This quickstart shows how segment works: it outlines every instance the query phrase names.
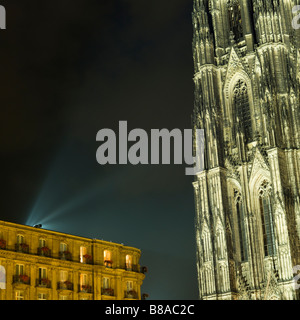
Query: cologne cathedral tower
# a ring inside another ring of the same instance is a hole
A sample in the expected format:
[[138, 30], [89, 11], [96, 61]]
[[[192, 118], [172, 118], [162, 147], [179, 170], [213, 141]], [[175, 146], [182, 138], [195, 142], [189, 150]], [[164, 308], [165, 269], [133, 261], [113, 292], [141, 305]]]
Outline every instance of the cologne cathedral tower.
[[296, 266], [300, 267], [300, 30], [293, 29], [292, 22], [296, 16], [292, 9], [298, 2], [291, 0], [194, 0], [193, 17], [194, 36], [193, 43], [195, 95], [193, 118], [193, 129], [203, 129], [205, 134], [204, 170], [198, 172], [193, 183], [195, 196], [196, 218], [197, 265], [200, 299], [226, 300], [242, 300], [299, 299], [299, 290], [295, 280]]

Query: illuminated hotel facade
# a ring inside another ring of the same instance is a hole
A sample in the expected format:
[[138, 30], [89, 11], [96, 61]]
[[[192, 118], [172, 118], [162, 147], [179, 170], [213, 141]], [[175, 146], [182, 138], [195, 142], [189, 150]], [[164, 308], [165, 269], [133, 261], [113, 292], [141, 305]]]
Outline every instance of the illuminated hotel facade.
[[86, 238], [38, 228], [0, 221], [0, 300], [138, 300], [142, 299], [141, 286], [145, 277], [146, 267], [140, 267], [139, 262], [141, 251], [135, 248], [100, 240]]

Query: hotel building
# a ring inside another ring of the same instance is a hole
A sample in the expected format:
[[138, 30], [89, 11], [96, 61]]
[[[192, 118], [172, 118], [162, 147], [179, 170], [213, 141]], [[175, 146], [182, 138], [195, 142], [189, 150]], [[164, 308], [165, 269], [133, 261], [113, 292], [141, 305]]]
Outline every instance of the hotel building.
[[8, 222], [0, 221], [0, 300], [138, 300], [142, 299], [141, 286], [145, 277], [146, 267], [140, 267], [139, 262], [141, 250], [115, 243], [72, 235]]

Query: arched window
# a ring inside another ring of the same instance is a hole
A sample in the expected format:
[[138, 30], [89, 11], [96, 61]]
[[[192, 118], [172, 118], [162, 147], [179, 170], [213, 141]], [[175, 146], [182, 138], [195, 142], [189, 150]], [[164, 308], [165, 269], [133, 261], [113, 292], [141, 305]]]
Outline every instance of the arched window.
[[68, 247], [66, 243], [62, 242], [60, 244], [60, 252], [63, 253], [68, 251]]
[[17, 244], [23, 244], [24, 242], [24, 236], [20, 234], [17, 234]]
[[[244, 134], [246, 142], [249, 142], [252, 138], [252, 124], [248, 92], [247, 84], [243, 80], [239, 80], [234, 87], [233, 94], [233, 104], [234, 104], [233, 108], [235, 116], [234, 119]], [[236, 127], [234, 133], [234, 139], [237, 132], [237, 128]]]
[[89, 293], [90, 291], [89, 292], [88, 279], [88, 275], [83, 273], [80, 274], [79, 282], [80, 292], [85, 292]]
[[244, 220], [245, 217], [244, 212], [244, 206], [242, 200], [241, 194], [239, 191], [235, 190], [235, 196], [236, 208], [237, 218], [239, 237], [240, 249], [241, 261], [247, 261], [248, 259], [248, 254], [246, 236], [246, 230]]
[[46, 240], [44, 238], [40, 238], [39, 241], [39, 248], [43, 248], [46, 247]]
[[132, 256], [130, 255], [126, 255], [126, 270], [130, 270], [128, 271], [132, 270]]
[[85, 246], [80, 246], [80, 262], [83, 263], [85, 262], [85, 255], [87, 254], [87, 250]]
[[103, 289], [109, 289], [110, 287], [110, 279], [106, 277], [102, 278], [102, 285]]
[[104, 264], [106, 267], [110, 267], [111, 268], [112, 266], [111, 253], [112, 252], [108, 250], [104, 250]]
[[265, 180], [261, 185], [259, 189], [259, 206], [261, 219], [263, 239], [263, 243], [265, 256], [272, 256], [276, 254], [275, 238], [272, 213], [271, 198], [271, 187], [268, 181]]
[[225, 241], [224, 232], [222, 228], [220, 226], [219, 228], [217, 227], [218, 228], [216, 232], [216, 242], [217, 256], [219, 260], [224, 259], [225, 255]]
[[229, 26], [230, 30], [234, 35], [236, 42], [240, 42], [243, 38], [243, 32], [242, 21], [240, 4], [238, 0], [228, 0], [227, 4], [228, 12]]
[[206, 229], [204, 229], [202, 235], [202, 240], [203, 252], [203, 256], [204, 262], [210, 261], [211, 249], [210, 234], [208, 230]]

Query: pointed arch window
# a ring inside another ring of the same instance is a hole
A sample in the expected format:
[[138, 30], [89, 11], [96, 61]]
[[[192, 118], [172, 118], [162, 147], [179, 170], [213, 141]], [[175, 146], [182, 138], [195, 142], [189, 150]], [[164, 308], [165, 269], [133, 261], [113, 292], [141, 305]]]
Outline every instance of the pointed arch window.
[[203, 254], [204, 263], [205, 262], [210, 261], [211, 246], [210, 243], [210, 234], [208, 230], [206, 229], [204, 229], [202, 236]]
[[271, 187], [268, 181], [265, 180], [261, 185], [259, 189], [259, 206], [261, 219], [263, 239], [264, 252], [265, 256], [272, 256], [276, 254], [275, 237], [273, 221], [272, 213], [271, 198]]
[[[236, 84], [234, 87], [233, 94], [233, 99], [235, 116], [234, 118], [237, 122], [237, 126], [239, 126], [241, 130], [244, 134], [246, 142], [249, 142], [252, 138], [252, 124], [250, 107], [249, 102], [249, 98], [247, 85], [244, 81], [240, 79]], [[237, 131], [237, 128], [235, 128], [235, 133], [234, 137], [235, 136]]]
[[236, 211], [237, 215], [238, 230], [239, 234], [240, 249], [241, 261], [244, 262], [244, 261], [248, 261], [248, 254], [246, 236], [245, 220], [244, 207], [242, 200], [241, 193], [235, 190]]
[[225, 240], [223, 228], [220, 226], [218, 227], [217, 228], [216, 236], [217, 256], [219, 260], [226, 258], [225, 257]]

